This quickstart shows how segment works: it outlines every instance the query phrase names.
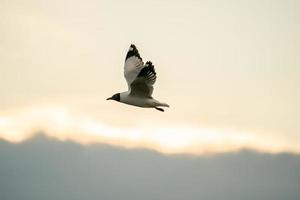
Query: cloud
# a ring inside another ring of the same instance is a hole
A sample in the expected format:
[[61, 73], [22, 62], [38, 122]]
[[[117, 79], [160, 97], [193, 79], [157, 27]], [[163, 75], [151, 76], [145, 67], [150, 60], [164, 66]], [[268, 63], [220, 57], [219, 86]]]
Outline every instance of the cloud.
[[41, 107], [39, 108], [32, 108], [25, 110], [0, 116], [0, 138], [4, 139], [11, 142], [21, 142], [30, 138], [39, 132], [43, 132], [50, 137], [58, 139], [62, 141], [73, 141], [85, 145], [97, 143], [101, 143], [119, 146], [129, 148], [146, 148], [155, 150], [164, 153], [187, 153], [194, 154], [217, 153], [237, 151], [241, 149], [252, 149], [258, 151], [275, 153], [284, 152], [291, 152], [300, 153], [300, 145], [294, 142], [277, 136], [252, 132], [224, 129], [218, 129], [203, 127], [165, 124], [163, 125], [140, 121], [139, 124], [133, 127], [119, 127], [106, 124], [100, 121], [87, 116], [75, 114], [65, 108], [49, 107]]
[[300, 155], [286, 154], [264, 154], [245, 151], [224, 154], [200, 156], [168, 156], [156, 153], [152, 151], [139, 149], [131, 150], [96, 144], [87, 147], [71, 142], [62, 142], [40, 136], [19, 144], [8, 143], [0, 140], [0, 156], [1, 160], [0, 171], [0, 199], [28, 200], [41, 199], [45, 200], [56, 199], [74, 200], [85, 199], [119, 199], [126, 200], [130, 199], [161, 200], [193, 199], [246, 200], [254, 199], [275, 200], [287, 199], [292, 200], [300, 199], [299, 185], [300, 163]]

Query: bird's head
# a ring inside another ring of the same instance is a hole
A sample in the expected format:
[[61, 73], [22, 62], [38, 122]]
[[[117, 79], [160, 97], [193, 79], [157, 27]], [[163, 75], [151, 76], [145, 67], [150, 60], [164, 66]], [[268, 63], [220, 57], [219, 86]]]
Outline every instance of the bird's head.
[[105, 100], [111, 100], [120, 101], [120, 93], [117, 93], [115, 94], [111, 97], [110, 97]]

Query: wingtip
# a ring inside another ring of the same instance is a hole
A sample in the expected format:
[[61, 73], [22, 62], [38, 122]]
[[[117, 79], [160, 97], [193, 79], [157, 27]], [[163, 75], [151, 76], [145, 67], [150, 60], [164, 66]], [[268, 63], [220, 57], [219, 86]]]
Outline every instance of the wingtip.
[[135, 56], [142, 60], [142, 59], [139, 54], [138, 50], [134, 44], [131, 44], [127, 53], [125, 60], [126, 60], [131, 57], [134, 56]]
[[[152, 62], [151, 61], [147, 61], [145, 65], [145, 66], [153, 69], [154, 71], [154, 66]], [[156, 75], [155, 71], [154, 72]]]

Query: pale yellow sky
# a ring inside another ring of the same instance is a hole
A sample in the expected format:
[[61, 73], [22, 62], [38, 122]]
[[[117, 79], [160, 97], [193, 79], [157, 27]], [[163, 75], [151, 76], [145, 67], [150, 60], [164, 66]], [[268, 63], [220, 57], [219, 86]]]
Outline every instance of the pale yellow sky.
[[[205, 151], [205, 145], [213, 145], [208, 150], [231, 149], [246, 147], [273, 151], [272, 144], [282, 151], [299, 151], [300, 141], [300, 93], [298, 88], [300, 84], [300, 36], [300, 1], [295, 1], [191, 1], [90, 1], [0, 0], [0, 137], [7, 139], [15, 134], [22, 138], [36, 130], [53, 131], [52, 136], [59, 138], [66, 132], [76, 131], [76, 123], [82, 124], [87, 117], [96, 124], [107, 127], [106, 131], [117, 135], [121, 133], [114, 130], [124, 128], [124, 134], [119, 141], [110, 143], [127, 146], [133, 131], [141, 134], [133, 146], [153, 147], [165, 138], [158, 149], [186, 140], [180, 151], [188, 146], [196, 151]], [[163, 113], [105, 101], [109, 95], [126, 90], [127, 86], [123, 74], [123, 62], [130, 43], [136, 44], [144, 60], [151, 60], [155, 65], [158, 77], [154, 92], [154, 97], [171, 105], [170, 109]], [[49, 109], [56, 113], [68, 113], [68, 121], [55, 122], [55, 127], [64, 122], [70, 127], [63, 127], [58, 131], [53, 130], [46, 124], [30, 117], [34, 112], [43, 117], [59, 120], [56, 115], [49, 114]], [[101, 141], [87, 135], [93, 131], [78, 127], [88, 133], [79, 140]], [[177, 140], [161, 130], [169, 129], [169, 134], [179, 135]], [[159, 136], [150, 137], [152, 131], [159, 132]], [[215, 135], [212, 140], [205, 140], [206, 135]], [[100, 142], [108, 142], [111, 138]], [[244, 140], [238, 138], [241, 134]]]

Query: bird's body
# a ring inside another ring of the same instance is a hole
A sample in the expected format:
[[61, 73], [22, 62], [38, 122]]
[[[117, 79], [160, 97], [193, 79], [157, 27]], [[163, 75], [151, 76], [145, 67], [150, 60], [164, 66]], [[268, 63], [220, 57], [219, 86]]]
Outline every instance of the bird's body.
[[151, 97], [140, 97], [133, 95], [131, 95], [129, 91], [125, 92], [120, 93], [120, 102], [131, 105], [141, 107], [148, 108], [152, 108], [162, 106], [168, 107], [168, 105], [164, 103], [162, 103]]
[[128, 85], [128, 91], [120, 93], [117, 93], [111, 97], [106, 100], [115, 100], [127, 104], [140, 107], [149, 108], [154, 108], [160, 111], [164, 111], [161, 107], [169, 107], [169, 105], [165, 103], [162, 103], [152, 97], [153, 87], [156, 80], [156, 73], [154, 67], [149, 60], [144, 66], [144, 64], [135, 45], [132, 44], [129, 49], [126, 56], [124, 70], [124, 75]]

